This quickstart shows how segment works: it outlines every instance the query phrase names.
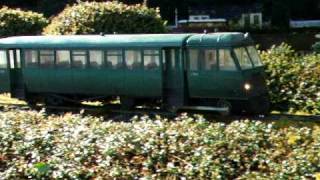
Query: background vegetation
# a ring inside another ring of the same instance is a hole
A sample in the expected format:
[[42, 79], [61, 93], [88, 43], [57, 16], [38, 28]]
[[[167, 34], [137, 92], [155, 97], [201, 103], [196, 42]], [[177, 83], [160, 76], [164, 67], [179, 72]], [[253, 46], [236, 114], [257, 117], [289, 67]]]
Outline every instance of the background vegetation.
[[0, 37], [6, 36], [23, 35], [37, 34], [41, 33], [43, 28], [47, 25], [48, 21], [42, 14], [37, 13], [29, 11], [22, 11], [18, 9], [12, 9], [5, 7], [4, 7], [0, 9]]
[[86, 117], [79, 115], [52, 116], [48, 117], [41, 113], [19, 111], [0, 113], [0, 178], [5, 179], [83, 179], [101, 178], [136, 179], [143, 177], [153, 179], [167, 178], [172, 179], [236, 179], [304, 179], [319, 178], [320, 166], [320, 128], [317, 124], [285, 126], [275, 123], [264, 123], [257, 121], [236, 121], [229, 124], [205, 121], [200, 115], [194, 118], [182, 116], [171, 122], [161, 118], [153, 119], [145, 117], [135, 120], [131, 123], [125, 123], [109, 121], [105, 122], [98, 118]]
[[44, 34], [96, 34], [102, 32], [109, 34], [115, 33], [161, 33], [165, 32], [165, 22], [161, 18], [158, 10], [141, 5], [137, 5], [129, 6], [121, 3], [113, 2], [100, 3], [96, 2], [84, 2], [66, 8], [58, 15], [52, 19], [51, 23], [44, 30]]
[[[241, 5], [257, 3], [261, 4], [264, 15], [264, 18], [272, 20], [272, 25], [275, 26], [284, 27], [288, 25], [288, 19], [315, 19], [320, 17], [319, 4], [319, 0], [280, 0], [245, 0], [241, 1], [235, 0], [185, 0], [147, 0], [149, 7], [160, 7], [162, 17], [167, 20], [172, 24], [174, 20], [174, 10], [177, 8], [179, 11], [179, 16], [182, 18], [186, 18], [188, 15], [188, 11], [189, 7], [212, 7], [224, 5]], [[19, 7], [24, 9], [28, 9], [39, 12], [44, 14], [48, 17], [53, 16], [57, 14], [63, 10], [67, 4], [71, 5], [77, 3], [77, 0], [58, 0], [60, 1], [52, 0], [2, 0], [1, 3], [10, 7]], [[118, 0], [121, 2], [128, 4], [134, 4], [143, 2], [143, 0]], [[105, 0], [95, 0], [98, 1], [107, 1]]]
[[267, 82], [273, 106], [273, 109], [284, 111], [303, 111], [315, 114], [320, 114], [320, 83], [319, 79], [320, 75], [320, 54], [311, 54], [303, 56], [299, 56], [292, 48], [292, 47], [286, 44], [282, 44], [279, 46], [274, 46], [266, 51], [262, 51], [260, 55], [266, 67], [267, 77]]
[[[262, 58], [267, 67], [266, 71], [268, 76], [268, 84], [270, 91], [273, 109], [284, 111], [302, 111], [314, 114], [320, 114], [320, 62], [319, 64], [320, 54], [311, 54], [300, 57], [288, 44], [283, 44], [279, 46], [273, 46], [271, 49], [261, 52]], [[142, 5], [129, 6], [121, 3], [113, 2], [104, 3], [92, 2], [93, 3], [85, 2], [68, 7], [57, 16], [53, 18], [51, 22], [44, 30], [44, 34], [96, 34], [101, 32], [108, 33], [158, 33], [165, 32], [165, 23], [161, 18], [157, 10], [148, 8]], [[42, 28], [49, 22], [43, 15], [27, 11], [15, 10], [4, 7], [0, 11], [0, 36], [39, 34]], [[314, 44], [314, 49], [317, 51], [318, 44]]]
[[312, 46], [313, 50], [317, 53], [320, 53], [320, 41], [316, 43]]

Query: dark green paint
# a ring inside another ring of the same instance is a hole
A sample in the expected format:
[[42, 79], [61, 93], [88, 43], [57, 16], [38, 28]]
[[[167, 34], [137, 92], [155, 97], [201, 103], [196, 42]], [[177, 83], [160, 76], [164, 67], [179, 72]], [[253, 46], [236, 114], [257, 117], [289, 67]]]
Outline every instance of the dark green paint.
[[9, 92], [10, 92], [10, 73], [8, 69], [6, 68], [0, 68], [0, 93]]
[[[23, 68], [23, 76], [17, 77], [13, 74], [11, 78], [23, 78], [28, 91], [43, 93], [56, 93], [77, 94], [100, 95], [112, 96], [116, 95], [134, 97], [161, 97], [168, 93], [177, 98], [172, 100], [181, 105], [185, 103], [187, 98], [209, 98], [242, 99], [248, 97], [243, 88], [244, 83], [262, 70], [257, 68], [249, 71], [241, 71], [237, 61], [238, 71], [231, 72], [215, 70], [209, 71], [200, 71], [193, 72], [186, 68], [188, 65], [186, 50], [189, 48], [209, 48], [214, 47], [218, 49], [222, 47], [227, 48], [251, 44], [253, 43], [250, 37], [246, 37], [243, 33], [216, 33], [214, 34], [179, 34], [123, 35], [109, 35], [105, 36], [91, 35], [51, 36], [36, 36], [14, 37], [0, 39], [0, 48], [8, 49], [11, 48], [32, 49], [96, 50], [108, 50], [112, 49], [125, 50], [133, 50], [155, 49], [166, 52], [160, 55], [160, 63], [165, 59], [165, 64], [161, 66], [158, 70], [145, 70], [143, 66], [138, 69], [130, 70], [123, 67], [119, 69], [110, 69], [105, 67], [97, 68], [89, 67], [89, 62], [87, 62], [87, 67], [82, 69], [73, 67], [67, 68], [60, 68], [56, 67], [48, 68]], [[3, 74], [0, 69], [0, 82], [4, 84], [0, 90], [7, 88], [9, 79], [7, 70], [3, 68]], [[170, 55], [174, 50], [175, 56]]]
[[188, 34], [143, 34], [139, 35], [107, 35], [103, 36], [97, 35], [74, 35], [52, 36], [25, 36], [11, 37], [0, 39], [0, 48], [59, 48], [63, 49], [64, 48], [68, 49], [73, 48], [83, 48], [87, 49], [98, 48], [113, 48], [136, 47], [146, 47], [150, 48], [165, 47], [173, 47], [182, 46], [187, 38], [191, 35]]

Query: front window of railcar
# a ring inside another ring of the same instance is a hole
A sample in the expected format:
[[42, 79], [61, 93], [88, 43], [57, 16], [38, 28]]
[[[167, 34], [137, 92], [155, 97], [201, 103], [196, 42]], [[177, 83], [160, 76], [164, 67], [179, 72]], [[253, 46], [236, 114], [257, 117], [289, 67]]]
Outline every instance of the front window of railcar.
[[241, 48], [235, 48], [234, 51], [238, 60], [239, 63], [241, 67], [241, 69], [249, 69], [253, 68], [253, 65], [247, 52], [245, 48], [243, 47], [239, 47]]
[[255, 67], [262, 66], [264, 65], [262, 63], [259, 55], [258, 52], [254, 46], [248, 46], [247, 49], [251, 58], [252, 61]]
[[205, 60], [204, 65], [204, 69], [209, 71], [214, 70], [216, 70], [217, 66], [217, 59], [216, 50], [214, 49], [208, 49], [204, 51], [204, 58]]
[[237, 71], [237, 68], [235, 64], [234, 60], [231, 55], [231, 51], [228, 49], [220, 49], [219, 52], [219, 69], [223, 71]]
[[197, 49], [189, 49], [189, 62], [190, 70], [193, 71], [197, 71], [199, 69], [199, 65], [198, 64], [200, 51]]

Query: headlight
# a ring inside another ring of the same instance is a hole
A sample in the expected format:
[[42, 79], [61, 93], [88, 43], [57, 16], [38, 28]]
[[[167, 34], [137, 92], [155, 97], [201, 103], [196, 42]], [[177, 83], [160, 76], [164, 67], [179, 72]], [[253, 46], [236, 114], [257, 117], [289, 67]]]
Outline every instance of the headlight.
[[244, 89], [248, 91], [251, 89], [251, 85], [249, 83], [245, 83], [244, 85]]

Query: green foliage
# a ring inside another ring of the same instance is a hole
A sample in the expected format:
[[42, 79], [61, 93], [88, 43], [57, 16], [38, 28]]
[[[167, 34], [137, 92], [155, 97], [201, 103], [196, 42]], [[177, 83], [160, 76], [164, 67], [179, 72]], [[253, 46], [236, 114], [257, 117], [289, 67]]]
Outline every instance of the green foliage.
[[290, 46], [286, 44], [282, 44], [278, 46], [274, 46], [267, 51], [260, 52], [263, 61], [267, 67], [266, 71], [268, 76], [267, 84], [269, 86], [272, 103], [274, 109], [288, 111], [303, 111], [315, 114], [320, 114], [320, 83], [319, 79], [320, 75], [320, 55], [314, 54], [303, 56], [298, 56]]
[[166, 31], [165, 27], [165, 23], [161, 18], [157, 9], [151, 9], [139, 4], [137, 5], [129, 6], [122, 3], [114, 2], [80, 2], [80, 3], [66, 8], [57, 16], [52, 21], [50, 25], [44, 29], [44, 34], [96, 34], [101, 32], [110, 34], [115, 32], [118, 33], [161, 33]]
[[315, 43], [312, 47], [312, 48], [316, 53], [320, 53], [320, 42]]
[[273, 123], [264, 123], [256, 121], [236, 121], [229, 124], [209, 122], [204, 120], [201, 116], [189, 117], [185, 115], [177, 118], [173, 121], [159, 118], [153, 119], [146, 117], [136, 119], [131, 123], [113, 122], [91, 117], [83, 117], [79, 115], [51, 116], [47, 117], [43, 114], [35, 112], [12, 111], [10, 112], [0, 113], [0, 178], [5, 179], [138, 179], [143, 177], [147, 179], [178, 179], [182, 178], [191, 179], [289, 179], [309, 179], [318, 175], [320, 171], [320, 129], [318, 125], [289, 127], [280, 127]]
[[28, 11], [24, 11], [17, 9], [10, 9], [6, 7], [4, 7], [0, 9], [0, 36], [4, 36], [25, 35], [33, 35], [41, 33], [42, 29], [46, 26], [48, 22], [46, 18], [44, 18], [42, 14], [39, 14], [34, 12]]

